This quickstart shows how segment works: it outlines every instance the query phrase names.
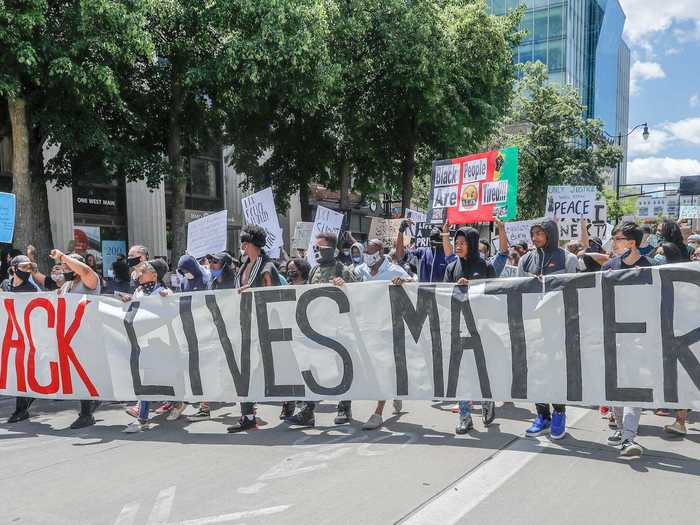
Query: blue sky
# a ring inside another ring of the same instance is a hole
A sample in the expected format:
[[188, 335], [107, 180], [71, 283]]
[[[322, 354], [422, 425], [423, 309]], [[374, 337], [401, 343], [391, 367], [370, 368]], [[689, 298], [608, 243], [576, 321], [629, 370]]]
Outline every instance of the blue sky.
[[700, 0], [619, 0], [627, 17], [624, 35], [632, 51], [630, 107], [630, 127], [643, 122], [649, 122], [651, 136], [647, 142], [643, 141], [640, 129], [629, 138], [628, 183], [676, 181], [683, 175], [700, 175]]

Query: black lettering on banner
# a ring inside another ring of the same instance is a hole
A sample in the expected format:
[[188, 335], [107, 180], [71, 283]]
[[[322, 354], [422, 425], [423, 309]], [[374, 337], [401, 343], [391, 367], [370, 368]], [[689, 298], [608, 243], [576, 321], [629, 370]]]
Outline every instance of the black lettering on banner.
[[527, 399], [528, 370], [526, 342], [523, 317], [523, 293], [542, 293], [541, 280], [534, 278], [525, 280], [501, 280], [487, 283], [484, 294], [489, 295], [506, 295], [511, 352], [512, 383], [511, 388], [511, 397], [517, 399]]
[[231, 342], [228, 336], [225, 324], [216, 300], [216, 295], [209, 295], [205, 297], [206, 304], [212, 316], [227, 363], [230, 372], [233, 379], [237, 395], [242, 397], [248, 396], [250, 380], [250, 357], [251, 335], [252, 303], [252, 294], [243, 292], [240, 296], [241, 354], [240, 369], [237, 363]]
[[415, 308], [402, 286], [389, 286], [389, 292], [392, 320], [393, 349], [395, 362], [397, 395], [408, 395], [408, 376], [406, 364], [405, 339], [405, 327], [407, 325], [414, 341], [418, 342], [424, 324], [427, 318], [429, 322], [432, 345], [434, 397], [444, 397], [444, 385], [442, 359], [442, 344], [440, 330], [440, 323], [434, 285], [417, 286], [417, 304]]
[[292, 341], [292, 330], [288, 328], [270, 328], [267, 309], [267, 305], [271, 303], [291, 301], [296, 301], [296, 291], [291, 288], [288, 289], [263, 289], [247, 293], [254, 293], [258, 333], [263, 364], [265, 383], [265, 397], [282, 397], [286, 398], [297, 397], [305, 397], [305, 385], [277, 385], [275, 381], [274, 358], [272, 348], [272, 342], [279, 342]]
[[143, 385], [139, 370], [139, 364], [141, 349], [136, 336], [133, 326], [133, 322], [140, 305], [139, 301], [131, 302], [123, 320], [128, 339], [131, 345], [130, 362], [130, 368], [133, 386], [135, 395], [151, 395], [174, 396], [174, 387], [167, 385]]
[[562, 276], [551, 276], [546, 279], [546, 291], [562, 291], [564, 305], [565, 327], [566, 367], [567, 377], [567, 401], [582, 401], [582, 388], [581, 344], [579, 310], [578, 289], [595, 288], [596, 284], [596, 276], [592, 272], [583, 274]]
[[[458, 383], [462, 355], [465, 350], [473, 350], [480, 385], [481, 395], [485, 400], [492, 397], [482, 340], [478, 332], [468, 296], [468, 286], [455, 286], [452, 291], [451, 304], [451, 342], [447, 392], [447, 397], [455, 397]], [[469, 337], [463, 337], [460, 332], [460, 317], [463, 317], [469, 333]]]
[[317, 382], [310, 370], [302, 370], [302, 377], [311, 391], [321, 395], [342, 395], [350, 389], [353, 379], [353, 364], [350, 354], [343, 345], [336, 341], [315, 331], [310, 324], [307, 311], [311, 302], [318, 298], [325, 297], [336, 302], [340, 314], [344, 314], [350, 311], [349, 301], [345, 293], [338, 287], [324, 287], [311, 289], [303, 293], [297, 302], [296, 315], [296, 321], [301, 331], [306, 337], [320, 345], [328, 348], [336, 352], [342, 361], [343, 367], [343, 374], [339, 384], [332, 387], [324, 387]]
[[652, 275], [650, 269], [637, 269], [620, 272], [603, 273], [602, 279], [603, 326], [604, 346], [605, 383], [606, 399], [610, 401], [631, 402], [653, 402], [653, 388], [618, 387], [617, 334], [622, 333], [643, 334], [647, 332], [646, 322], [628, 322], [620, 323], [616, 321], [615, 288], [621, 286], [652, 285]]
[[193, 318], [191, 305], [192, 299], [192, 295], [184, 295], [179, 297], [179, 311], [183, 329], [188, 348], [188, 365], [191, 388], [193, 395], [203, 395], [199, 363], [199, 350], [197, 336]]
[[674, 312], [675, 308], [674, 283], [679, 282], [693, 284], [700, 287], [700, 272], [682, 268], [662, 267], [659, 271], [661, 282], [661, 302], [660, 306], [664, 388], [664, 401], [669, 402], [678, 402], [678, 364], [681, 364], [697, 388], [700, 389], [700, 363], [689, 347], [700, 341], [700, 326], [681, 336], [676, 336], [674, 332]]

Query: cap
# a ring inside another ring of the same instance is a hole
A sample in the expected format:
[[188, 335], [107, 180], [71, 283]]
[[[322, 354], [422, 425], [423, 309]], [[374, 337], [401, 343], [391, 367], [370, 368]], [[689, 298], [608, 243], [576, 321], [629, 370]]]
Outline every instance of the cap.
[[168, 266], [166, 262], [160, 259], [154, 259], [147, 262], [147, 267], [152, 268], [155, 272], [159, 281], [162, 281], [163, 278], [168, 271]]
[[23, 264], [31, 263], [31, 260], [25, 255], [16, 255], [11, 261], [11, 266], [17, 266]]
[[209, 257], [212, 262], [217, 262], [222, 264], [226, 266], [230, 265], [233, 261], [233, 259], [231, 255], [225, 252], [221, 252], [213, 254]]

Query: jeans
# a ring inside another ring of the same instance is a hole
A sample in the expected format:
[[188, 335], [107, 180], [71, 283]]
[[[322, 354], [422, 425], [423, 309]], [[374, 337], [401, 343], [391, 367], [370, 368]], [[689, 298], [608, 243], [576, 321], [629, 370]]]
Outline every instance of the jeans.
[[613, 407], [613, 408], [617, 429], [622, 432], [622, 441], [633, 441], [637, 434], [642, 409], [633, 407]]
[[[339, 411], [342, 406], [345, 411], [349, 411], [351, 408], [351, 401], [347, 400], [338, 402]], [[316, 401], [305, 401], [305, 405], [303, 410], [307, 410], [314, 411], [317, 403]]]
[[[537, 414], [542, 417], [546, 419], [551, 419], [551, 413], [549, 404], [543, 403], [537, 403], [536, 406]], [[565, 413], [566, 406], [561, 404], [552, 404], [554, 411], [561, 413]]]
[[469, 401], [459, 401], [459, 413], [460, 417], [466, 417], [471, 415], [471, 402]]
[[138, 416], [138, 420], [142, 423], [148, 422], [149, 415], [150, 401], [141, 401], [138, 403], [139, 409]]

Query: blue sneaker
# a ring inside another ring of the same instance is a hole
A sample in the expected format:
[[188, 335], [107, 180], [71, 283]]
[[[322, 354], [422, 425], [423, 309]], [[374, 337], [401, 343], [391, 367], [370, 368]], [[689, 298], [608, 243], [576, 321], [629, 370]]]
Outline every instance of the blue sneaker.
[[557, 440], [562, 439], [566, 433], [566, 414], [554, 411], [552, 416], [550, 438]]
[[526, 435], [529, 437], [535, 437], [539, 436], [548, 432], [552, 422], [551, 420], [538, 415], [531, 427], [526, 430]]

